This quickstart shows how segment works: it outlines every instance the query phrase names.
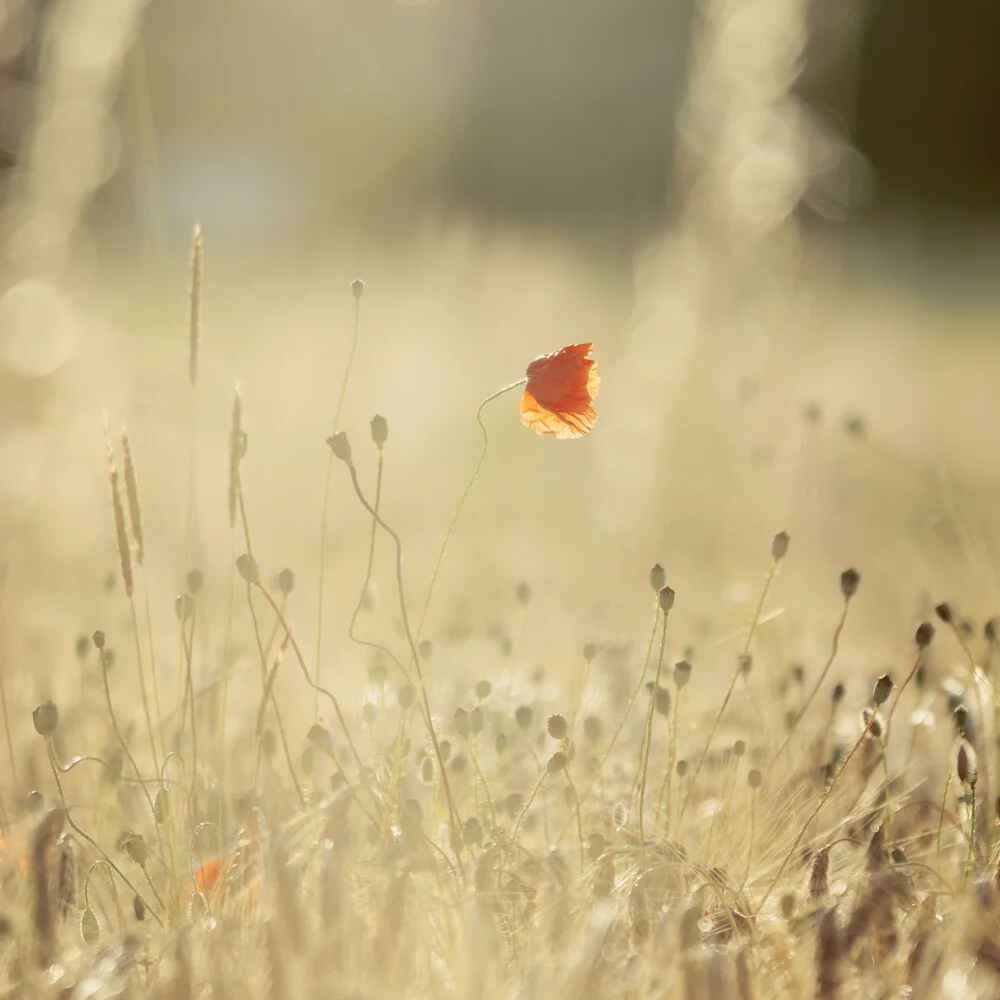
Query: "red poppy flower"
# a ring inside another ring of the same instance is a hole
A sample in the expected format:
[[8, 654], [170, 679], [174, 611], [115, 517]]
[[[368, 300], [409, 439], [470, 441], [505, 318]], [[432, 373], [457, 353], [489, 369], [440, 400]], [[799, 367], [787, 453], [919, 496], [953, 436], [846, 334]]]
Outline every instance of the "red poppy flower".
[[523, 393], [520, 409], [522, 424], [540, 434], [550, 434], [560, 439], [577, 438], [589, 433], [598, 418], [592, 405], [600, 386], [597, 362], [587, 357], [593, 349], [593, 343], [566, 346], [553, 353], [537, 357], [527, 368], [527, 384]]

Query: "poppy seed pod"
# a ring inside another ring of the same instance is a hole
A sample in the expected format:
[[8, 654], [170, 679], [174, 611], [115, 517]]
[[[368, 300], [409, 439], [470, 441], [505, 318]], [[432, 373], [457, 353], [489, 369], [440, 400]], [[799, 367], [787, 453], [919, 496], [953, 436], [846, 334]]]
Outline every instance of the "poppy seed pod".
[[483, 730], [485, 721], [483, 712], [481, 707], [475, 706], [469, 713], [469, 727], [471, 732], [476, 735], [480, 734]]
[[655, 694], [655, 711], [661, 715], [666, 716], [670, 714], [672, 705], [672, 697], [668, 688], [658, 687]]
[[650, 570], [649, 577], [649, 581], [653, 590], [658, 593], [666, 585], [666, 573], [664, 568], [658, 563]]
[[522, 704], [515, 709], [515, 719], [520, 729], [526, 730], [530, 727], [533, 720], [533, 711], [530, 706]]
[[883, 674], [877, 680], [874, 686], [873, 693], [873, 703], [877, 706], [884, 704], [888, 699], [893, 689], [893, 682], [891, 678], [888, 674]]
[[674, 665], [673, 672], [673, 678], [675, 685], [678, 689], [682, 688], [688, 684], [691, 678], [692, 668], [690, 663], [686, 660], [681, 660]]
[[525, 581], [522, 582], [518, 583], [515, 590], [515, 595], [517, 602], [523, 605], [528, 604], [531, 598], [531, 585]]
[[845, 685], [841, 682], [838, 682], [831, 691], [831, 699], [834, 704], [837, 704], [842, 701], [846, 693]]
[[597, 646], [593, 642], [584, 644], [583, 656], [586, 663], [591, 663], [597, 655]]
[[994, 617], [986, 622], [984, 626], [984, 637], [991, 645], [997, 643], [1000, 638], [1000, 618]]
[[351, 288], [355, 301], [359, 301], [363, 294], [365, 288], [365, 284], [363, 280], [358, 277], [351, 282]]
[[546, 725], [547, 731], [552, 738], [558, 740], [564, 740], [568, 735], [568, 725], [566, 719], [562, 715], [554, 714], [548, 718]]
[[95, 647], [99, 650], [104, 650], [106, 638], [104, 631], [98, 630], [92, 634], [92, 640]]
[[662, 611], [666, 614], [671, 610], [674, 604], [675, 596], [674, 590], [668, 586], [665, 586], [659, 590], [659, 604]]
[[236, 567], [242, 579], [249, 584], [255, 584], [259, 583], [261, 578], [259, 566], [257, 562], [251, 555], [244, 553], [239, 556], [236, 561]]
[[946, 624], [952, 623], [954, 616], [953, 610], [950, 604], [946, 602], [942, 602], [935, 607], [935, 613], [940, 620]]
[[962, 740], [958, 750], [956, 767], [959, 780], [964, 784], [975, 787], [978, 777], [977, 760], [975, 751], [967, 741]]
[[290, 568], [285, 568], [278, 573], [277, 584], [279, 592], [284, 596], [288, 596], [294, 588], [295, 580], [294, 572]]
[[757, 769], [751, 769], [747, 775], [747, 780], [748, 784], [751, 789], [757, 789], [761, 787], [763, 783], [763, 776], [761, 771]]
[[781, 531], [775, 535], [772, 541], [771, 553], [774, 561], [781, 561], [787, 554], [790, 542], [790, 538], [786, 531]]
[[47, 737], [54, 733], [58, 725], [59, 718], [57, 706], [51, 700], [33, 709], [32, 717], [34, 728], [38, 734]]
[[849, 600], [856, 594], [860, 581], [860, 575], [857, 570], [850, 568], [842, 572], [840, 578], [840, 586], [842, 594], [845, 600]]
[[195, 603], [193, 597], [188, 593], [176, 595], [174, 605], [175, 614], [179, 620], [186, 621], [190, 618], [194, 611]]
[[568, 762], [566, 755], [561, 751], [555, 751], [548, 759], [546, 763], [546, 771], [550, 774], [555, 774], [565, 769]]
[[202, 571], [198, 569], [191, 569], [186, 576], [186, 583], [188, 591], [192, 596], [196, 596], [202, 589], [204, 578]]
[[915, 642], [920, 649], [924, 649], [929, 646], [934, 636], [934, 628], [932, 624], [928, 622], [922, 622], [915, 631]]
[[454, 717], [455, 723], [455, 730], [459, 735], [464, 737], [469, 735], [469, 713], [463, 708], [456, 708]]
[[334, 456], [348, 464], [352, 462], [352, 455], [351, 446], [345, 431], [339, 431], [326, 440], [327, 445], [331, 448]]
[[370, 426], [372, 439], [376, 446], [380, 449], [384, 446], [388, 435], [388, 426], [386, 418], [380, 415], [375, 415], [370, 422]]

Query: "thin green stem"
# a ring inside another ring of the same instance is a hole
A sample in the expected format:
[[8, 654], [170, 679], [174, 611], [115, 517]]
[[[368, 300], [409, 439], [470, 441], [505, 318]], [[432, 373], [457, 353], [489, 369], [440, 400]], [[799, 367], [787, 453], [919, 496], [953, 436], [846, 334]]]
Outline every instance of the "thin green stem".
[[434, 568], [416, 630], [416, 642], [421, 638], [435, 588], [449, 542], [465, 503], [482, 469], [488, 447], [488, 433], [482, 417], [483, 411], [486, 405], [500, 396], [527, 383], [527, 378], [523, 378], [496, 391], [481, 402], [475, 415], [483, 437], [482, 449], [472, 475], [462, 494], [445, 534]]
[[677, 687], [675, 691], [672, 709], [669, 738], [668, 763], [660, 789], [654, 823], [654, 829], [658, 826], [662, 806], [665, 794], [667, 807], [665, 830], [669, 836], [672, 819], [672, 776], [675, 766], [676, 752], [677, 722], [682, 688]]
[[820, 690], [829, 672], [838, 653], [840, 639], [846, 620], [850, 604], [850, 598], [847, 598], [833, 635], [830, 654], [808, 697], [803, 703], [789, 728], [784, 740], [767, 767], [770, 767], [778, 760], [788, 745], [799, 724]]
[[969, 842], [965, 870], [965, 878], [967, 882], [972, 869], [973, 863], [973, 853], [976, 831], [976, 781], [970, 782], [970, 797], [971, 801]]
[[[658, 596], [654, 601], [654, 620], [650, 632], [642, 668], [638, 680], [626, 706], [625, 710], [593, 776], [586, 788], [581, 799], [582, 804], [586, 804], [606, 765], [619, 739], [636, 700], [642, 689], [648, 670], [661, 612]], [[558, 845], [569, 828], [568, 823], [557, 839]]]
[[737, 681], [743, 670], [762, 611], [764, 603], [781, 561], [773, 556], [747, 636], [742, 653], [738, 660], [727, 691], [711, 729], [697, 764], [690, 778], [687, 791], [679, 810], [678, 827], [682, 820], [697, 780], [709, 754], [712, 742], [729, 703]]
[[148, 585], [144, 566], [140, 565], [142, 580], [146, 629], [150, 660], [150, 670], [157, 721], [157, 729], [160, 740], [160, 760], [165, 754], [165, 738], [163, 726], [163, 718], [159, 690], [152, 626]]
[[644, 823], [644, 806], [649, 758], [651, 749], [653, 721], [662, 670], [665, 644], [669, 614], [665, 611], [662, 618], [661, 636], [656, 674], [647, 712], [641, 762], [638, 810], [638, 817], [640, 844], [641, 849], [645, 847]]
[[361, 488], [353, 462], [349, 458], [346, 462], [350, 474], [353, 488], [359, 501], [366, 510], [392, 538], [396, 549], [396, 568], [397, 586], [402, 622], [419, 683], [429, 733], [438, 763], [443, 787], [445, 791], [453, 835], [457, 844], [461, 844], [461, 820], [452, 792], [438, 738], [433, 725], [433, 717], [416, 641], [412, 632], [406, 606], [402, 566], [403, 556], [401, 539], [368, 502]]
[[229, 676], [231, 668], [233, 627], [235, 600], [236, 563], [236, 534], [234, 525], [231, 534], [230, 581], [223, 665], [219, 754], [220, 752], [219, 768], [218, 825], [220, 831], [224, 829], [226, 790], [228, 704]]
[[[326, 550], [330, 487], [332, 478], [334, 456], [330, 451], [326, 472], [321, 520], [319, 577], [318, 582], [317, 645], [314, 673], [315, 689], [314, 712], [314, 722], [319, 720], [319, 688], [321, 684], [322, 664], [322, 651]], [[355, 298], [354, 325], [352, 343], [341, 384], [333, 422], [333, 433], [338, 431], [348, 384], [355, 357], [359, 336], [361, 295], [356, 293]]]

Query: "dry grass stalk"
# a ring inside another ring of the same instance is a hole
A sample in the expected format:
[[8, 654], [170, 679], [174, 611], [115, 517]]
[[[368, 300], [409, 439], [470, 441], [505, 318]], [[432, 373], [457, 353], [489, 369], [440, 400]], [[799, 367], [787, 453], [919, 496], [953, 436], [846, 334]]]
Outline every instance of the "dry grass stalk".
[[200, 342], [203, 264], [203, 240], [201, 226], [196, 224], [193, 231], [191, 263], [190, 296], [189, 329], [189, 378], [191, 386], [195, 386], [197, 382]]
[[135, 543], [136, 560], [139, 565], [143, 565], [145, 551], [142, 516], [134, 461], [128, 430], [123, 428], [121, 438], [126, 493], [132, 536]]
[[235, 529], [237, 518], [240, 487], [240, 475], [241, 463], [246, 451], [246, 440], [242, 425], [242, 398], [238, 385], [234, 392], [229, 448], [228, 507], [230, 529]]
[[47, 968], [55, 959], [55, 919], [49, 872], [49, 861], [53, 847], [64, 825], [65, 815], [63, 810], [57, 809], [49, 812], [39, 823], [33, 831], [28, 862], [32, 897], [32, 922], [37, 960], [40, 967]]
[[114, 452], [106, 424], [105, 431], [109, 470], [109, 479], [116, 539], [120, 562], [121, 573], [127, 596], [131, 599], [134, 592], [134, 583], [131, 546], [127, 532], [125, 512], [122, 500], [118, 472], [114, 458]]

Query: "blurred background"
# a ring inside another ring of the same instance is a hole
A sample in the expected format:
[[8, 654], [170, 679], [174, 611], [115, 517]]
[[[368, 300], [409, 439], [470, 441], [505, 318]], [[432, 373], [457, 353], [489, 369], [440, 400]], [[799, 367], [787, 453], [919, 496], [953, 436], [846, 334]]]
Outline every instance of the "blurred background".
[[[996, 612], [993, 437], [1000, 358], [995, 300], [1000, 172], [1000, 5], [962, 0], [948, 6], [926, 0], [321, 0], [101, 0], [5, 0], [0, 6], [0, 248], [4, 265], [0, 304], [0, 524], [10, 600], [21, 599], [17, 650], [56, 641], [43, 624], [55, 613], [84, 633], [121, 606], [102, 586], [115, 563], [101, 424], [131, 426], [162, 607], [180, 585], [191, 426], [195, 427], [195, 557], [221, 594], [228, 582], [229, 536], [225, 520], [226, 438], [233, 383], [242, 383], [250, 438], [246, 484], [265, 566], [294, 565], [308, 595], [315, 587], [325, 451], [355, 315], [349, 280], [364, 277], [359, 354], [343, 416], [370, 479], [366, 423], [377, 410], [390, 420], [385, 512], [405, 535], [414, 594], [421, 594], [445, 525], [478, 452], [475, 406], [540, 353], [591, 339], [604, 376], [597, 431], [569, 445], [535, 438], [520, 428], [511, 397], [491, 405], [492, 451], [453, 541], [433, 629], [510, 604], [516, 580], [531, 580], [557, 656], [597, 633], [624, 642], [647, 612], [642, 586], [649, 564], [664, 562], [687, 615], [678, 641], [723, 636], [746, 620], [775, 530], [793, 534], [786, 596], [823, 622], [836, 610], [836, 573], [853, 562], [870, 584], [872, 642], [857, 654], [873, 667], [906, 646], [923, 595], [956, 601], [983, 616]], [[342, 477], [334, 477], [331, 541], [331, 634], [340, 635], [363, 565], [365, 523]], [[186, 387], [188, 256], [193, 222], [204, 227], [206, 252], [202, 370], [196, 397]], [[775, 639], [791, 656], [815, 653], [790, 614]], [[304, 630], [314, 627], [311, 595], [301, 610]]]

